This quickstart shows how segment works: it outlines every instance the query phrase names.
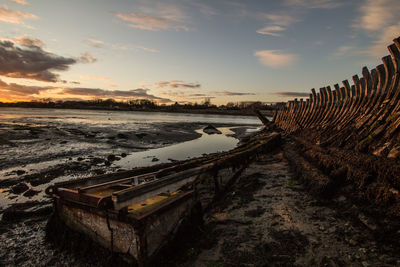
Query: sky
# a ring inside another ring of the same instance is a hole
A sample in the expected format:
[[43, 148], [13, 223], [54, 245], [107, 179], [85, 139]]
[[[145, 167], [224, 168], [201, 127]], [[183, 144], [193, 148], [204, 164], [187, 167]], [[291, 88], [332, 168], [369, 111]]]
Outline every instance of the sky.
[[22, 101], [49, 98], [56, 100], [68, 100], [110, 98], [121, 100], [144, 98], [160, 103], [202, 103], [207, 96], [215, 104], [221, 105], [230, 102], [251, 101], [274, 102], [309, 96], [311, 89], [335, 84], [360, 73], [364, 65], [370, 69], [382, 63], [380, 58], [389, 54], [386, 47], [400, 34], [400, 6], [397, 0], [282, 0], [278, 1], [260, 0], [164, 0], [160, 1], [152, 0], [71, 0], [67, 1], [51, 0], [0, 0], [0, 101]]

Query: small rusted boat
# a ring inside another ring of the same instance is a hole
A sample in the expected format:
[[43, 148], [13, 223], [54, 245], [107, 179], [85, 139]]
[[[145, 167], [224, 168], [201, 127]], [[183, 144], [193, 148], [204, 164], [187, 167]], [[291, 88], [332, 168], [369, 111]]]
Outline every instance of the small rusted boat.
[[179, 228], [195, 207], [205, 208], [229, 186], [243, 169], [261, 152], [273, 149], [280, 141], [280, 135], [276, 133], [260, 132], [249, 141], [228, 152], [219, 153], [200, 158], [180, 162], [135, 169], [127, 171], [58, 183], [50, 187], [45, 191], [54, 198], [55, 216], [60, 220], [70, 229], [85, 235], [97, 243], [115, 253], [120, 255], [126, 260], [140, 266], [145, 265], [164, 246], [169, 242]]

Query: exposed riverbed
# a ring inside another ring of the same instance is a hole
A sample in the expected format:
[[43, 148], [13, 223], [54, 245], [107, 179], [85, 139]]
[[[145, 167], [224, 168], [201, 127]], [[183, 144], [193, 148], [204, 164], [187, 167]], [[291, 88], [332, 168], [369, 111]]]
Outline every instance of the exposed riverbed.
[[[77, 110], [2, 108], [0, 114], [0, 220], [0, 237], [3, 241], [0, 247], [0, 265], [19, 265], [74, 264], [83, 265], [82, 260], [65, 252], [60, 252], [44, 241], [44, 226], [51, 209], [51, 205], [45, 193], [45, 188], [56, 182], [123, 170], [197, 157], [206, 154], [230, 150], [236, 146], [241, 138], [261, 128], [261, 124], [256, 117], [240, 116], [189, 114]], [[210, 124], [217, 128], [222, 134], [206, 134], [202, 129]]]

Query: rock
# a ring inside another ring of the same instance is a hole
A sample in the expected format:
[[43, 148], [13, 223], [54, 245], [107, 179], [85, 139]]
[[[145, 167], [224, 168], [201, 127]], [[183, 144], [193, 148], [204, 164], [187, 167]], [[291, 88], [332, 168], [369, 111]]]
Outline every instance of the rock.
[[32, 189], [30, 189], [23, 194], [23, 196], [27, 197], [31, 197], [36, 195], [42, 191], [40, 190], [35, 190], [31, 188]]
[[216, 128], [210, 124], [211, 125], [209, 125], [203, 129], [203, 132], [209, 134], [209, 135], [214, 134], [221, 134], [223, 133]]
[[368, 228], [373, 231], [375, 231], [377, 228], [376, 224], [373, 222], [367, 217], [362, 213], [360, 213], [358, 217], [361, 222]]
[[121, 156], [123, 158], [124, 158], [128, 155], [126, 153], [122, 153]]
[[152, 159], [152, 162], [156, 162], [160, 160], [159, 159], [155, 157]]
[[147, 136], [147, 134], [145, 133], [138, 133], [140, 134], [136, 134], [136, 137], [140, 139], [141, 139], [145, 136]]
[[107, 158], [108, 161], [114, 161], [116, 158], [116, 156], [112, 154], [110, 154]]
[[22, 170], [17, 170], [16, 173], [18, 175], [22, 175], [26, 173], [26, 171]]
[[29, 186], [26, 183], [22, 182], [16, 185], [12, 187], [11, 186], [11, 191], [15, 194], [20, 194], [28, 190], [29, 190]]
[[93, 171], [95, 172], [93, 173], [96, 173], [98, 175], [104, 174], [105, 172], [105, 170], [101, 169], [97, 169]]
[[118, 133], [117, 136], [117, 138], [122, 139], [128, 139], [128, 136], [127, 135], [122, 133]]

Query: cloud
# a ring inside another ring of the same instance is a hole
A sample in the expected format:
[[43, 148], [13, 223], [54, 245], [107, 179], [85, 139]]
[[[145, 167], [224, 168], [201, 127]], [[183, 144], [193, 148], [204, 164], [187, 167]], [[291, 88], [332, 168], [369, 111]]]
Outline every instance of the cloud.
[[281, 32], [285, 31], [288, 26], [300, 20], [291, 15], [282, 14], [278, 14], [262, 13], [262, 18], [269, 20], [269, 24], [263, 28], [260, 29], [256, 31], [257, 33], [265, 35], [278, 36], [282, 36]]
[[37, 95], [44, 91], [47, 91], [51, 89], [54, 89], [54, 87], [48, 87], [28, 86], [22, 85], [14, 83], [10, 83], [8, 84], [0, 80], [0, 91], [2, 91], [2, 93], [7, 93], [10, 95], [26, 96], [27, 95]]
[[17, 43], [23, 46], [31, 48], [42, 48], [44, 45], [42, 41], [36, 38], [23, 37], [22, 35], [22, 37], [18, 37], [16, 40]]
[[70, 65], [77, 63], [77, 59], [59, 56], [49, 52], [45, 51], [40, 47], [33, 44], [38, 43], [38, 42], [34, 40], [29, 43], [25, 37], [23, 48], [17, 47], [12, 41], [0, 41], [0, 75], [15, 78], [23, 78], [49, 82], [55, 82], [59, 81], [59, 75], [54, 73], [53, 71], [64, 71], [69, 69]]
[[275, 94], [285, 97], [308, 97], [310, 93], [296, 92], [276, 92]]
[[276, 25], [272, 25], [274, 26], [267, 26], [263, 28], [256, 31], [257, 33], [265, 35], [277, 36], [281, 36], [282, 34], [278, 32], [284, 31], [285, 29], [284, 27]]
[[271, 24], [273, 24], [283, 26], [288, 26], [294, 23], [299, 21], [298, 19], [291, 15], [281, 14], [264, 14], [263, 16], [269, 20]]
[[227, 91], [223, 91], [221, 92], [213, 92], [217, 95], [224, 96], [237, 96], [252, 95], [256, 95], [255, 93], [245, 92], [235, 92]]
[[89, 39], [84, 40], [83, 42], [93, 47], [98, 48], [104, 48], [105, 46], [104, 42], [100, 40], [94, 39], [89, 38]]
[[174, 88], [182, 88], [187, 89], [187, 88], [191, 89], [200, 88], [201, 86], [201, 84], [197, 83], [186, 83], [183, 81], [179, 80], [175, 80], [173, 81], [163, 81], [155, 83], [155, 88], [161, 88], [169, 86], [169, 87]]
[[95, 88], [64, 88], [60, 94], [64, 94], [84, 96], [95, 97], [106, 98], [110, 97], [115, 98], [143, 98], [147, 99], [154, 100], [165, 103], [166, 102], [171, 102], [171, 100], [166, 98], [162, 98], [149, 94], [148, 93], [149, 89], [145, 89], [141, 88], [125, 91], [121, 90], [107, 90]]
[[342, 57], [348, 54], [357, 52], [357, 48], [353, 46], [349, 45], [343, 45], [339, 47], [338, 47], [336, 51], [333, 54], [334, 57]]
[[24, 0], [9, 0], [11, 1], [18, 4], [23, 5], [28, 5], [28, 3]]
[[121, 90], [107, 90], [96, 88], [89, 88], [73, 87], [69, 88], [65, 87], [59, 87], [49, 86], [45, 87], [33, 86], [27, 86], [14, 83], [10, 83], [8, 84], [1, 80], [0, 81], [0, 96], [7, 99], [34, 99], [38, 97], [46, 97], [50, 94], [54, 94], [59, 95], [58, 99], [65, 99], [71, 96], [80, 96], [86, 98], [114, 98], [118, 99], [137, 98], [143, 98], [152, 100], [163, 103], [173, 102], [170, 99], [158, 97], [148, 93], [148, 89], [142, 89], [142, 88], [125, 91]]
[[79, 59], [80, 64], [81, 63], [85, 63], [84, 64], [97, 62], [98, 60], [97, 58], [93, 56], [86, 52], [84, 53], [82, 53]]
[[258, 60], [263, 64], [270, 67], [276, 68], [288, 66], [295, 64], [298, 59], [298, 56], [294, 54], [290, 54], [286, 53], [286, 54], [281, 50], [263, 50], [259, 51], [255, 51], [254, 56], [258, 57]]
[[156, 49], [151, 48], [143, 46], [135, 45], [130, 45], [112, 44], [105, 43], [105, 42], [100, 40], [94, 39], [88, 38], [90, 39], [83, 40], [82, 42], [92, 47], [101, 49], [104, 48], [108, 47], [115, 50], [125, 50], [123, 51], [130, 50], [140, 50], [152, 53], [156, 53], [160, 52]]
[[343, 5], [344, 4], [340, 1], [336, 0], [285, 0], [283, 5], [294, 7], [299, 7], [311, 9], [333, 9]]
[[400, 13], [400, 6], [397, 0], [367, 0], [364, 4], [360, 6], [359, 10], [360, 14], [355, 21], [353, 25], [355, 29], [364, 31], [369, 36], [373, 39], [372, 44], [365, 49], [364, 53], [374, 57], [378, 57], [387, 54], [386, 46], [391, 43], [393, 39], [399, 36], [400, 32], [400, 23], [397, 15]]
[[117, 17], [129, 23], [128, 25], [129, 27], [144, 30], [155, 31], [168, 30], [172, 30], [181, 31], [179, 30], [189, 31], [189, 28], [179, 21], [172, 18], [156, 16], [149, 15], [141, 13], [114, 13]]
[[6, 5], [1, 5], [0, 8], [0, 21], [2, 21], [8, 23], [23, 25], [25, 25], [24, 21], [22, 20], [29, 19], [35, 19], [39, 18], [35, 15], [30, 13], [26, 13], [19, 11], [17, 11], [13, 10]]

